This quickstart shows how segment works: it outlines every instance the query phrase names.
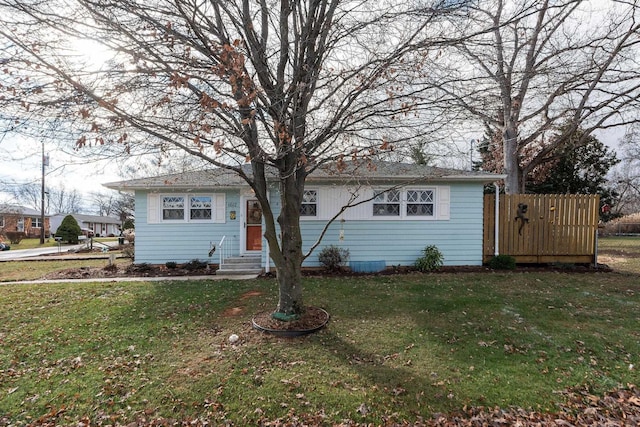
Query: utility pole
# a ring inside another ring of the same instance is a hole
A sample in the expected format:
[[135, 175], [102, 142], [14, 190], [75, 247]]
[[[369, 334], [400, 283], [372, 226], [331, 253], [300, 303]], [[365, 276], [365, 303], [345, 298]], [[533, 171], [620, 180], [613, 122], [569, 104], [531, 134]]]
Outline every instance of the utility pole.
[[45, 156], [44, 145], [44, 140], [42, 143], [42, 168], [41, 191], [41, 222], [40, 245], [44, 244], [45, 238], [45, 166], [47, 165], [48, 161]]

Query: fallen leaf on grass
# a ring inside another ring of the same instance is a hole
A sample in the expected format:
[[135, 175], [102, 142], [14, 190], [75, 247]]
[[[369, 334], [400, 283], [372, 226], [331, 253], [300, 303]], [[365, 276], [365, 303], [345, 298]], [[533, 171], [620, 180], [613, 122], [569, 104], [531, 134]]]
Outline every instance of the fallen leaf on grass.
[[363, 416], [366, 416], [368, 412], [369, 414], [370, 409], [368, 407], [365, 403], [363, 403], [358, 407], [357, 412], [359, 413]]

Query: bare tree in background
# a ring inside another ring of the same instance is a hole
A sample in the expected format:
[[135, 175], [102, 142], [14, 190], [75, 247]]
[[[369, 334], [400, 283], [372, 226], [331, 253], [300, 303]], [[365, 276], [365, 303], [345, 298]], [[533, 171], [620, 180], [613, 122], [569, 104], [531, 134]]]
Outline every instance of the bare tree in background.
[[62, 187], [50, 189], [48, 195], [49, 207], [50, 213], [64, 213], [66, 214], [79, 213], [83, 211], [82, 198], [77, 189], [69, 190], [62, 186]]
[[[303, 311], [301, 264], [311, 253], [303, 253], [299, 221], [305, 179], [313, 170], [331, 161], [339, 167], [347, 160], [377, 155], [424, 133], [435, 99], [431, 96], [427, 69], [434, 56], [467, 29], [467, 6], [451, 6], [451, 1], [417, 2], [313, 0], [161, 1], [155, 2], [86, 0], [68, 1], [44, 0], [36, 2], [0, 0], [0, 44], [5, 72], [1, 82], [9, 90], [1, 103], [15, 130], [26, 131], [33, 125], [33, 118], [69, 117], [59, 136], [76, 135], [76, 147], [118, 147], [126, 153], [184, 151], [200, 161], [235, 172], [249, 184], [263, 208], [266, 238], [279, 281], [279, 300], [276, 312], [285, 317], [298, 315]], [[77, 51], [74, 40], [89, 39], [108, 48], [111, 60], [93, 65]], [[268, 199], [267, 175], [275, 177], [279, 196], [276, 201]], [[22, 120], [28, 110], [31, 120]], [[279, 204], [279, 214], [271, 207]], [[250, 173], [243, 165], [250, 163]]]
[[10, 192], [15, 203], [15, 204], [27, 207], [34, 210], [40, 211], [41, 207], [42, 194], [41, 189], [41, 185], [37, 183], [29, 183], [20, 185], [14, 184], [12, 187]]
[[630, 126], [620, 142], [620, 147], [622, 162], [612, 176], [610, 180], [618, 195], [614, 208], [616, 214], [632, 214], [640, 212], [640, 125]]
[[[628, 124], [639, 120], [640, 68], [638, 63], [640, 38], [640, 7], [637, 2], [621, 1], [587, 2], [578, 0], [518, 2], [496, 0], [475, 2], [469, 16], [478, 27], [493, 25], [492, 33], [481, 34], [457, 46], [457, 52], [440, 62], [441, 71], [434, 74], [435, 83], [440, 87], [450, 107], [466, 111], [471, 119], [489, 126], [500, 139], [504, 171], [507, 175], [505, 189], [507, 193], [525, 192], [526, 175], [545, 161], [580, 128], [586, 140], [594, 130]], [[571, 124], [560, 138], [551, 138], [552, 130], [567, 123]]]
[[130, 219], [134, 217], [135, 200], [132, 194], [123, 192], [110, 192], [106, 193], [94, 192], [92, 196], [93, 205], [96, 210], [96, 213], [101, 216], [108, 216], [118, 218], [123, 223], [128, 219]]
[[[68, 190], [64, 186], [47, 188], [45, 195], [45, 209], [48, 214], [61, 213], [80, 213], [82, 210], [82, 198], [80, 194], [76, 189]], [[40, 211], [41, 207], [42, 196], [41, 185], [37, 183], [29, 183], [25, 184], [14, 184], [11, 191], [12, 197], [16, 204], [22, 205], [38, 211]]]

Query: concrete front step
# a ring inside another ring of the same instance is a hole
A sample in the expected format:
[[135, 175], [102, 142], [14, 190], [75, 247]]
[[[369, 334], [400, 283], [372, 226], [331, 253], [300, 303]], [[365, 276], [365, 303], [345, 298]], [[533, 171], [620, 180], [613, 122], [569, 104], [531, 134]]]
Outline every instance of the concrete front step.
[[249, 256], [244, 257], [233, 257], [225, 259], [223, 263], [216, 272], [217, 275], [248, 275], [253, 274], [257, 275], [262, 273], [261, 261], [261, 257]]
[[262, 269], [257, 269], [237, 270], [233, 270], [219, 269], [215, 272], [217, 276], [224, 276], [249, 275], [253, 275], [257, 276], [261, 274], [262, 273]]
[[224, 259], [224, 265], [229, 264], [252, 264], [260, 266], [261, 264], [261, 257], [259, 256], [247, 256], [243, 257], [231, 257]]

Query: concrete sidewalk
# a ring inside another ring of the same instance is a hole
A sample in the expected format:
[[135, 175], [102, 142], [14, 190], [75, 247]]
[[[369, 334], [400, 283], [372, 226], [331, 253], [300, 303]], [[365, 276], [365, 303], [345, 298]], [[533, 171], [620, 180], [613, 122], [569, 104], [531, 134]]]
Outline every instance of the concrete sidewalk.
[[200, 276], [173, 276], [151, 277], [108, 277], [100, 278], [78, 279], [55, 279], [49, 280], [43, 279], [24, 281], [0, 282], [0, 286], [5, 285], [34, 284], [63, 283], [94, 283], [99, 282], [103, 283], [108, 282], [154, 282], [169, 281], [210, 280], [214, 281], [225, 280], [246, 280], [255, 279], [257, 275], [226, 275], [222, 276], [210, 275], [204, 275]]

